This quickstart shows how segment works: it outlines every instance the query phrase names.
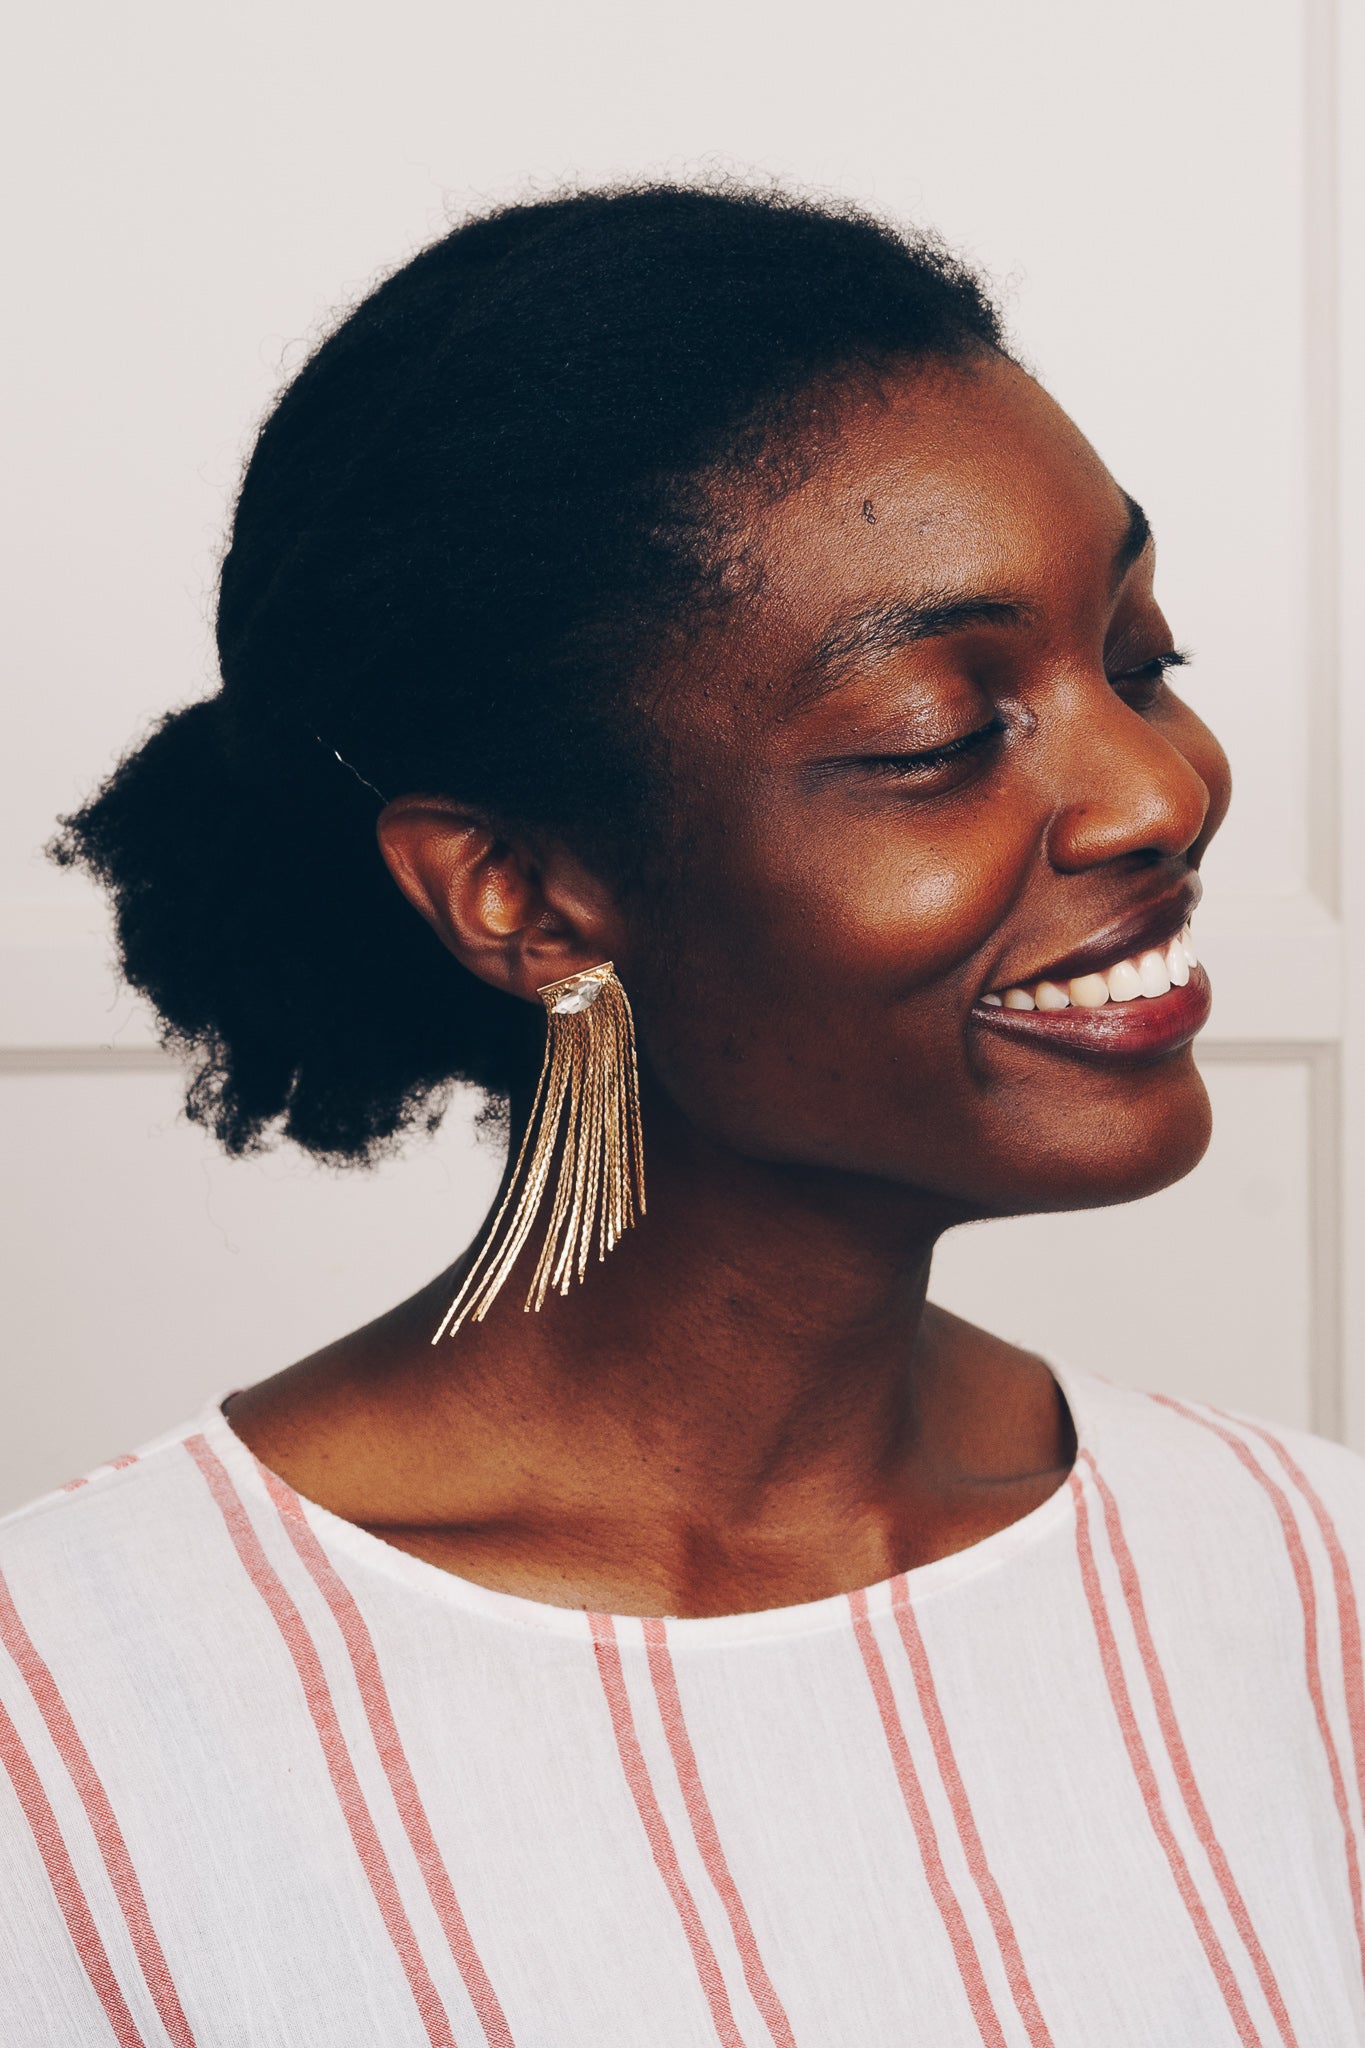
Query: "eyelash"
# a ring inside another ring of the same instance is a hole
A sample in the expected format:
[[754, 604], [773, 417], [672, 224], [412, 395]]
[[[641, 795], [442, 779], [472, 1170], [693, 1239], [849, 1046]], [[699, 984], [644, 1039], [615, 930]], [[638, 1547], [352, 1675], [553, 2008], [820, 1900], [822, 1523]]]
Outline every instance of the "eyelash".
[[1171, 649], [1157, 655], [1139, 667], [1109, 678], [1112, 687], [1124, 694], [1129, 701], [1146, 698], [1149, 702], [1169, 670], [1187, 665], [1190, 659], [1188, 653], [1178, 649]]
[[[939, 747], [912, 754], [869, 757], [865, 764], [872, 772], [893, 775], [928, 774], [967, 757], [1005, 731], [1004, 722], [997, 716], [981, 727]], [[1169, 670], [1186, 665], [1190, 658], [1187, 653], [1174, 649], [1158, 654], [1140, 666], [1109, 678], [1111, 686], [1117, 690], [1126, 685], [1125, 697], [1130, 701], [1153, 695]]]
[[899, 754], [870, 757], [865, 764], [874, 772], [892, 775], [897, 774], [929, 773], [962, 759], [1004, 732], [1004, 723], [998, 716], [983, 726], [939, 747], [912, 754]]

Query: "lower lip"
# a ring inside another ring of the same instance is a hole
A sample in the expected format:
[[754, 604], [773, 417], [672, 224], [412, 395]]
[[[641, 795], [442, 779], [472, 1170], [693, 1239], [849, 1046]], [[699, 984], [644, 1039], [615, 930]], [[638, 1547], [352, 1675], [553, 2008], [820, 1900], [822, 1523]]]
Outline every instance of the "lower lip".
[[1203, 967], [1195, 967], [1187, 984], [1157, 998], [1136, 997], [1126, 1002], [1111, 1001], [1097, 1009], [1070, 1008], [1054, 1012], [1012, 1010], [976, 1004], [970, 1012], [974, 1023], [999, 1035], [1081, 1059], [1121, 1062], [1144, 1062], [1160, 1059], [1188, 1045], [1207, 1022], [1212, 1003], [1211, 986]]

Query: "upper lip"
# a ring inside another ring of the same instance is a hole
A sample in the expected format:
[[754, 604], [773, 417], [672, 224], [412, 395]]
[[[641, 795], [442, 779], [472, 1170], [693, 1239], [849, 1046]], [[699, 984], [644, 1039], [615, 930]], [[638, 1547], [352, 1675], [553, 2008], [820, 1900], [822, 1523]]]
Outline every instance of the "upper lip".
[[1165, 945], [1179, 932], [1192, 915], [1202, 895], [1202, 882], [1195, 872], [1188, 873], [1178, 885], [1110, 920], [1068, 953], [1037, 969], [991, 984], [992, 991], [1050, 981], [1061, 983], [1107, 967], [1144, 950]]

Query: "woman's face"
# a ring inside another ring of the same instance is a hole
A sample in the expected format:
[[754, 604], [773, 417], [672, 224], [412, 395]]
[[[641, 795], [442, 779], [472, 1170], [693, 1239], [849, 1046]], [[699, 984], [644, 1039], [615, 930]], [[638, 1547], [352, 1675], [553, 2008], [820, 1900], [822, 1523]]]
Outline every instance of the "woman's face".
[[1105, 984], [1074, 982], [1132, 958], [1155, 990], [1170, 946], [1198, 900], [1197, 864], [1229, 801], [1229, 771], [1220, 747], [1162, 676], [1175, 645], [1152, 589], [1153, 556], [1141, 517], [1071, 422], [1027, 374], [995, 357], [969, 367], [914, 371], [850, 401], [815, 473], [778, 502], [756, 507], [744, 537], [753, 591], [691, 639], [657, 701], [678, 808], [672, 878], [660, 918], [621, 950], [651, 1076], [692, 1124], [745, 1155], [853, 1171], [922, 1189], [971, 1214], [1107, 1203], [1147, 1193], [1188, 1171], [1207, 1144], [1210, 1113], [1189, 1044], [1208, 1010], [1206, 978], [1099, 1008], [1014, 1007], [1044, 979], [1093, 1002]]

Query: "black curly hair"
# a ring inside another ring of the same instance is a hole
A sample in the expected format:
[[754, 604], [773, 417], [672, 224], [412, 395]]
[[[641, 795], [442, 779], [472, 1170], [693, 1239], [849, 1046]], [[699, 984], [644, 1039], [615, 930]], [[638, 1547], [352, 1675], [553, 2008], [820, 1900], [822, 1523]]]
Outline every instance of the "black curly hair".
[[54, 858], [89, 870], [113, 892], [124, 974], [159, 1011], [168, 1044], [196, 1061], [188, 1109], [237, 1154], [277, 1131], [332, 1161], [364, 1159], [414, 1121], [434, 1121], [456, 1079], [502, 1094], [534, 1074], [544, 1029], [537, 1011], [493, 990], [453, 960], [388, 878], [373, 827], [385, 794], [444, 791], [507, 821], [557, 833], [624, 887], [638, 868], [654, 768], [636, 705], [652, 647], [717, 599], [717, 514], [727, 481], [746, 480], [781, 438], [794, 399], [827, 381], [902, 359], [957, 358], [1003, 346], [997, 315], [979, 280], [930, 238], [907, 236], [857, 211], [774, 193], [657, 185], [587, 192], [505, 208], [456, 228], [385, 280], [328, 335], [268, 416], [244, 474], [217, 607], [222, 690], [166, 717], [53, 842]]

